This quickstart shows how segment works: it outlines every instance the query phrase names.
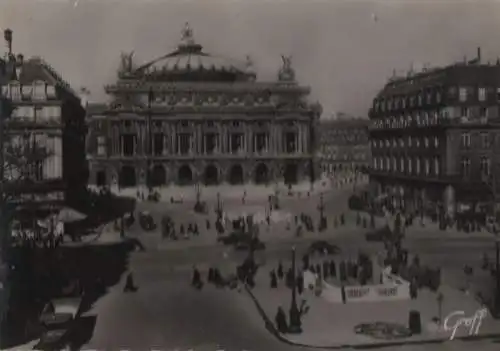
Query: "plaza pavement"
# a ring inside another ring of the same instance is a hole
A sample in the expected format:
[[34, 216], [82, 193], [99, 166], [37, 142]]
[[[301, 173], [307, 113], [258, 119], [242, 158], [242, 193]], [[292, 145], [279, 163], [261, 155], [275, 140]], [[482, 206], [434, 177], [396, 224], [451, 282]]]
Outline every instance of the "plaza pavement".
[[[351, 347], [382, 344], [387, 343], [417, 343], [425, 341], [449, 340], [450, 332], [437, 327], [431, 318], [438, 317], [437, 293], [422, 289], [416, 300], [390, 301], [385, 302], [331, 303], [321, 296], [315, 296], [314, 292], [306, 290], [302, 295], [298, 295], [297, 300], [299, 307], [303, 300], [308, 308], [302, 319], [302, 333], [281, 335], [285, 340], [294, 344], [305, 345], [312, 347]], [[282, 307], [287, 315], [291, 304], [291, 290], [284, 286], [284, 282], [280, 281], [277, 289], [270, 289], [269, 269], [276, 268], [267, 266], [263, 270], [259, 270], [256, 282], [256, 287], [248, 292], [254, 297], [258, 309], [263, 313], [263, 317], [273, 322], [278, 308]], [[423, 333], [401, 340], [380, 340], [357, 334], [353, 331], [356, 325], [378, 321], [398, 324], [407, 327], [410, 310], [420, 311]], [[465, 311], [465, 316], [471, 316], [483, 307], [473, 297], [444, 285], [439, 290], [444, 296], [442, 308], [442, 318], [457, 310]], [[495, 334], [500, 338], [500, 322], [488, 316], [482, 323], [479, 332], [480, 336]], [[469, 329], [464, 327], [457, 330], [456, 337], [460, 338], [468, 335]]]
[[[216, 346], [209, 340], [220, 340], [222, 349], [245, 350], [290, 349], [267, 333], [254, 305], [245, 295], [227, 291], [212, 291], [208, 288], [199, 293], [188, 286], [194, 264], [205, 273], [209, 266], [217, 266], [224, 271], [232, 271], [235, 265], [244, 259], [246, 253], [236, 252], [215, 243], [215, 232], [203, 234], [189, 241], [173, 242], [168, 241], [159, 246], [159, 232], [143, 233], [136, 227], [127, 232], [127, 236], [139, 238], [143, 243], [148, 242], [158, 246], [145, 252], [136, 252], [131, 255], [129, 265], [139, 288], [139, 293], [125, 296], [121, 291], [124, 281], [119, 284], [106, 296], [97, 302], [93, 312], [99, 316], [96, 330], [88, 348], [102, 349], [104, 344], [113, 349], [129, 345], [128, 350], [144, 349], [144, 343], [152, 339], [160, 349], [212, 349]], [[268, 267], [277, 265], [277, 261], [289, 262], [291, 245], [295, 245], [298, 251], [305, 250], [313, 238], [330, 239], [341, 248], [346, 255], [356, 255], [358, 251], [377, 252], [381, 249], [380, 243], [369, 243], [364, 240], [366, 230], [353, 225], [356, 217], [353, 211], [349, 216], [350, 228], [342, 234], [342, 230], [333, 230], [332, 221], [326, 233], [304, 233], [304, 238], [296, 239], [294, 230], [286, 231], [281, 223], [268, 232], [261, 228], [261, 236], [270, 236], [266, 251], [257, 254], [257, 259]], [[485, 249], [492, 249], [490, 243], [474, 238], [451, 239], [436, 235], [430, 238], [422, 238], [420, 234], [413, 235], [409, 233], [406, 239], [409, 248], [419, 254], [422, 262], [431, 265], [442, 264], [442, 270], [456, 269], [457, 281], [463, 282], [464, 274], [456, 267], [462, 267], [464, 262], [473, 262], [475, 267], [479, 266], [481, 254]], [[138, 204], [156, 215], [169, 211], [178, 224], [193, 221], [192, 202], [186, 200], [184, 204], [144, 203]], [[282, 209], [295, 213], [304, 212], [318, 218], [318, 194], [303, 198], [292, 197], [282, 201]], [[341, 213], [346, 210], [348, 197], [352, 192], [352, 186], [346, 186], [342, 189], [335, 189], [325, 192], [324, 199], [327, 213]], [[226, 207], [234, 209], [241, 204], [241, 198], [224, 199]], [[266, 205], [267, 197], [245, 202], [247, 206]], [[235, 334], [228, 335], [228, 326], [234, 324], [239, 331]], [[215, 324], [208, 321], [208, 314], [221, 317]], [[201, 313], [204, 323], [196, 323], [197, 311], [206, 311]], [[200, 216], [199, 231], [204, 232], [204, 217]], [[269, 279], [266, 271], [266, 282], [260, 287], [269, 290]], [[401, 350], [413, 350], [415, 345], [407, 345]], [[207, 199], [208, 204], [214, 206], [216, 199]], [[131, 340], [135, 331], [139, 332], [139, 338]], [[194, 345], [185, 340], [199, 340]], [[350, 314], [346, 309], [341, 315]], [[444, 280], [450, 280], [446, 272]], [[207, 333], [215, 337], [207, 339]], [[192, 307], [187, 301], [194, 301]], [[213, 306], [220, 306], [216, 312]], [[108, 235], [99, 237], [104, 240]]]

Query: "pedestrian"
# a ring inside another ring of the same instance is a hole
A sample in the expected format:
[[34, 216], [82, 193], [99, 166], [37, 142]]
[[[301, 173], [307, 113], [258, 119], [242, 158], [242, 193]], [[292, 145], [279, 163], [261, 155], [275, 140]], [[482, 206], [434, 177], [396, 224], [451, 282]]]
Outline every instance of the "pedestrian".
[[345, 260], [340, 263], [339, 272], [340, 280], [343, 282], [347, 280], [347, 272]]
[[210, 267], [208, 271], [208, 274], [207, 281], [211, 283], [214, 283], [214, 271], [213, 267]]
[[210, 224], [210, 220], [208, 219], [206, 219], [206, 230], [210, 230], [210, 226], [211, 228]]
[[279, 280], [282, 280], [284, 276], [284, 272], [282, 262], [281, 264], [281, 260], [279, 263], [277, 272]]
[[199, 271], [196, 266], [193, 266], [193, 267], [192, 286], [196, 288], [197, 289], [201, 289], [203, 285], [203, 283], [201, 279], [201, 275]]
[[135, 285], [132, 273], [129, 273], [127, 276], [126, 281], [123, 292], [136, 292], [138, 289]]
[[296, 285], [297, 291], [299, 295], [303, 293], [304, 289], [304, 278], [303, 273], [299, 273], [297, 277], [297, 283]]
[[277, 288], [277, 277], [276, 273], [273, 268], [273, 270], [270, 273], [270, 278], [271, 282], [270, 283], [270, 287], [273, 289]]
[[329, 272], [332, 277], [336, 277], [336, 269], [335, 260], [332, 259], [329, 264]]
[[329, 269], [329, 265], [327, 261], [324, 261], [322, 267], [323, 265], [323, 275], [324, 279], [327, 279], [330, 275]]
[[316, 263], [315, 270], [319, 277], [322, 277], [322, 273], [320, 264], [318, 263], [317, 265]]
[[289, 268], [286, 274], [285, 284], [286, 286], [287, 287], [291, 289], [294, 287], [294, 279], [293, 272], [292, 268]]
[[278, 307], [277, 313], [275, 317], [276, 329], [277, 327], [278, 332], [282, 333], [286, 333], [288, 331], [288, 327], [287, 322], [286, 315], [282, 307]]
[[415, 277], [410, 283], [410, 298], [412, 299], [416, 299], [418, 296], [418, 291], [416, 279]]
[[305, 255], [304, 253], [302, 260], [303, 264], [303, 268], [304, 270], [308, 270], [310, 265], [309, 255], [306, 253]]

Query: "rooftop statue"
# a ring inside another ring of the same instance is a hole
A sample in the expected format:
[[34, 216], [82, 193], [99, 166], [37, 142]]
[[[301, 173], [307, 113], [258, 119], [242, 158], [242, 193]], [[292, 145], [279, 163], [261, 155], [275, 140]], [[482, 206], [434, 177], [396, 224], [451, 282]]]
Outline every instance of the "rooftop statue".
[[282, 81], [294, 81], [295, 79], [295, 72], [293, 68], [292, 69], [292, 64], [291, 59], [292, 61], [292, 56], [286, 56], [282, 55], [283, 66], [282, 67], [279, 72], [279, 80]]
[[246, 59], [245, 66], [247, 70], [251, 70], [252, 69], [254, 64], [252, 59], [249, 54], [248, 56], [247, 54]]
[[121, 55], [121, 63], [120, 70], [119, 68], [120, 73], [131, 73], [133, 69], [133, 61], [132, 56], [133, 58], [134, 51], [133, 51], [129, 53], [122, 52]]
[[194, 42], [193, 35], [193, 31], [190, 26], [188, 22], [186, 22], [184, 27], [181, 33], [181, 39], [182, 43], [187, 44], [191, 44]]

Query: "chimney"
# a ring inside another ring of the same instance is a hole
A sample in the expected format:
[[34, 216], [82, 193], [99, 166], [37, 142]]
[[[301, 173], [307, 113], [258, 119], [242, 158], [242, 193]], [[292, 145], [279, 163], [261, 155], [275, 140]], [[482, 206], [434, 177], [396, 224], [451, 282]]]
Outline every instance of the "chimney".
[[18, 65], [22, 65], [24, 61], [24, 55], [22, 54], [18, 54], [16, 57], [16, 62]]
[[479, 46], [477, 49], [477, 59], [480, 64], [481, 61], [481, 49]]
[[9, 57], [12, 53], [12, 30], [8, 29], [5, 29], [4, 32], [4, 38], [6, 42], [8, 50]]
[[16, 77], [19, 81], [20, 78], [23, 66], [24, 59], [24, 55], [20, 54], [19, 53], [16, 57], [16, 65], [15, 63], [16, 71]]

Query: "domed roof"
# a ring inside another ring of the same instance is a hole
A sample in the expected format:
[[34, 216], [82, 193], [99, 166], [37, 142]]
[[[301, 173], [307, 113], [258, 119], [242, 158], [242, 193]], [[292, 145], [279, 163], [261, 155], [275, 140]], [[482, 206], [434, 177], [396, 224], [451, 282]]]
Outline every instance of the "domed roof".
[[247, 56], [246, 63], [222, 57], [213, 56], [207, 53], [203, 52], [203, 47], [195, 42], [193, 36], [193, 32], [187, 22], [182, 32], [182, 39], [176, 50], [138, 67], [135, 71], [148, 78], [158, 80], [190, 80], [219, 81], [248, 80], [255, 77], [255, 73], [251, 69], [251, 63]]

